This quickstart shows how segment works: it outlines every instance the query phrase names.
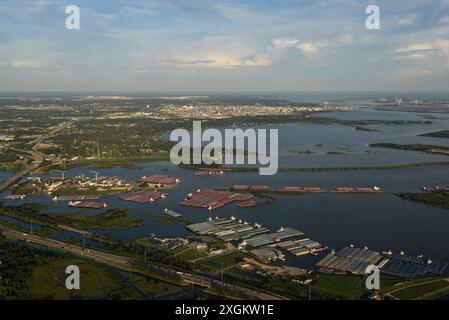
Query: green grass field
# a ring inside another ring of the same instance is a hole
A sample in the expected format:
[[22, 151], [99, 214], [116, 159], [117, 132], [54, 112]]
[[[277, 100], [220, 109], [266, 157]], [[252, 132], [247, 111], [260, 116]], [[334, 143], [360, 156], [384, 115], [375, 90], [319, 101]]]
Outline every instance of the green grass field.
[[449, 282], [445, 280], [438, 280], [433, 282], [432, 282], [405, 288], [398, 291], [392, 293], [391, 295], [399, 299], [404, 300], [409, 300], [417, 298], [424, 295], [429, 294], [435, 291], [445, 288], [449, 288]]
[[165, 282], [152, 278], [132, 273], [126, 272], [128, 273], [123, 273], [125, 277], [129, 279], [132, 283], [138, 287], [143, 291], [148, 294], [154, 297], [171, 293], [175, 293], [179, 291], [181, 287]]
[[211, 257], [200, 261], [199, 264], [207, 268], [215, 269], [220, 271], [221, 267], [226, 268], [230, 267], [240, 262], [243, 257], [243, 253], [239, 252], [234, 252], [236, 253], [233, 253], [221, 256]]
[[328, 295], [344, 298], [342, 299], [357, 299], [363, 294], [367, 291], [364, 285], [363, 278], [355, 276], [346, 275], [342, 275], [320, 274], [315, 281], [312, 287], [312, 291]]
[[[54, 299], [58, 300], [79, 299], [138, 299], [139, 297], [127, 286], [123, 284], [109, 271], [103, 267], [85, 262], [85, 261], [73, 259], [59, 259], [50, 264], [45, 264], [37, 266], [33, 271], [28, 281], [28, 289], [27, 298], [32, 299]], [[80, 268], [80, 290], [68, 290], [65, 285], [65, 281], [68, 276], [65, 272], [66, 267], [71, 264], [76, 265]]]

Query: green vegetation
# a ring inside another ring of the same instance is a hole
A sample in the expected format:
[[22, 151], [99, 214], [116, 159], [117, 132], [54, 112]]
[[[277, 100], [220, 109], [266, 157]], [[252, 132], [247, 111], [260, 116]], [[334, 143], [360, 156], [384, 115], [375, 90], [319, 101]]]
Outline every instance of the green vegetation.
[[143, 219], [128, 216], [129, 209], [110, 209], [100, 214], [88, 216], [83, 214], [51, 213], [42, 213], [45, 207], [38, 204], [27, 203], [16, 206], [6, 206], [2, 203], [0, 203], [0, 214], [6, 215], [17, 219], [42, 225], [47, 227], [56, 228], [60, 224], [71, 227], [76, 228], [126, 228], [143, 225]]
[[168, 216], [152, 216], [151, 218], [154, 220], [161, 222], [174, 223], [182, 224], [187, 225], [191, 223], [187, 220], [172, 217]]
[[[0, 237], [0, 261], [2, 261], [2, 268], [0, 268], [0, 299], [14, 300], [19, 299], [111, 299], [138, 298], [130, 289], [122, 284], [108, 271], [103, 267], [78, 258], [72, 258], [66, 255], [58, 254], [51, 251], [35, 248], [4, 240]], [[82, 276], [81, 290], [72, 291], [67, 290], [65, 286], [65, 280], [67, 276], [65, 272], [66, 266], [75, 264], [79, 266]]]
[[195, 248], [191, 247], [187, 246], [183, 246], [175, 249], [173, 252], [176, 256], [187, 261], [193, 260], [195, 259], [204, 258], [208, 256], [206, 253], [198, 250]]
[[206, 267], [204, 268], [209, 269], [213, 272], [218, 272], [223, 268], [229, 268], [242, 261], [244, 257], [244, 254], [240, 252], [234, 252], [232, 253], [220, 256], [216, 256], [204, 259], [198, 262], [198, 264], [202, 267]]
[[384, 148], [397, 149], [409, 151], [415, 151], [433, 154], [440, 154], [449, 155], [449, 147], [431, 145], [415, 144], [404, 144], [382, 143], [378, 143], [376, 144], [371, 144], [368, 146], [378, 148]]
[[[142, 299], [142, 291], [150, 297], [158, 299], [202, 299], [213, 298], [201, 289], [184, 290], [171, 279], [170, 283], [150, 276], [116, 270], [81, 258], [45, 249], [40, 249], [22, 244], [8, 241], [0, 237], [0, 261], [2, 261], [2, 268], [0, 268], [0, 300], [40, 299], [45, 300], [60, 299], [64, 300], [73, 299], [92, 299], [113, 300]], [[81, 278], [81, 290], [70, 291], [65, 288], [66, 275], [65, 270], [68, 265], [76, 265], [80, 268]]]
[[355, 130], [361, 131], [372, 132], [379, 132], [380, 130], [372, 128], [370, 128], [359, 126], [355, 126], [355, 128], [354, 126]]
[[155, 279], [150, 277], [128, 272], [122, 274], [131, 281], [135, 285], [141, 290], [150, 295], [154, 297], [171, 294], [175, 294], [178, 295], [181, 287], [173, 284]]
[[449, 209], [449, 192], [441, 191], [443, 192], [415, 193], [403, 193], [397, 194], [400, 198], [414, 202], [421, 203], [431, 206], [442, 208]]
[[343, 299], [357, 299], [367, 291], [364, 286], [364, 282], [362, 277], [346, 275], [319, 274], [316, 278], [313, 283], [312, 290], [317, 293], [321, 295], [339, 297]]
[[444, 130], [440, 131], [434, 132], [418, 135], [421, 136], [430, 137], [445, 138], [449, 138], [449, 130]]
[[[380, 170], [401, 169], [417, 167], [426, 166], [445, 165], [449, 165], [449, 161], [435, 161], [433, 162], [424, 162], [408, 163], [388, 165], [372, 166], [354, 166], [332, 167], [282, 167], [277, 170], [280, 172], [307, 172], [348, 171]], [[235, 167], [231, 168], [220, 168], [226, 172], [256, 172], [260, 169], [249, 167]], [[182, 168], [191, 169], [205, 168], [205, 165], [183, 165]], [[216, 168], [216, 166], [209, 166], [212, 168]]]
[[431, 294], [436, 291], [438, 291], [444, 288], [449, 288], [449, 282], [445, 280], [438, 280], [427, 283], [415, 285], [410, 286], [400, 290], [392, 292], [391, 295], [399, 299], [404, 300], [410, 300], [418, 298], [425, 295]]
[[[116, 278], [112, 272], [101, 266], [78, 259], [59, 259], [46, 264], [39, 264], [33, 271], [27, 282], [28, 284], [28, 291], [27, 295], [29, 299], [55, 299], [59, 300], [76, 299], [138, 299], [139, 297], [133, 290]], [[67, 276], [64, 269], [69, 265], [76, 265], [80, 268], [81, 280], [80, 290], [70, 291], [65, 288], [65, 280]]]
[[314, 152], [309, 150], [305, 150], [297, 149], [295, 150], [291, 149], [286, 152], [298, 155], [307, 155], [314, 154]]
[[50, 213], [43, 215], [51, 218], [60, 224], [66, 225], [77, 228], [116, 228], [120, 229], [143, 225], [144, 223], [143, 219], [132, 217], [128, 215], [130, 209], [110, 209], [100, 214], [87, 216], [82, 214]]

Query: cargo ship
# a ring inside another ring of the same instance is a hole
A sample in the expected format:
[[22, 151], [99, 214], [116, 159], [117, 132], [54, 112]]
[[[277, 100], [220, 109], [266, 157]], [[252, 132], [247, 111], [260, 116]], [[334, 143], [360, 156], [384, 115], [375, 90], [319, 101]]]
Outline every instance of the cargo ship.
[[343, 187], [339, 187], [331, 190], [330, 192], [335, 193], [377, 193], [382, 192], [380, 188], [375, 186], [371, 188], [363, 188]]
[[449, 186], [443, 187], [437, 186], [433, 186], [435, 187], [424, 187], [423, 186], [422, 191], [431, 193], [434, 192], [449, 191]]
[[231, 190], [236, 191], [269, 191], [269, 186], [251, 185], [233, 185], [231, 188]]
[[311, 187], [293, 186], [286, 186], [281, 189], [276, 190], [279, 192], [292, 193], [321, 193], [327, 191], [319, 187]]
[[21, 200], [25, 199], [26, 196], [24, 195], [9, 195], [4, 198], [7, 200], [11, 200], [15, 201], [17, 200]]
[[258, 207], [270, 204], [274, 202], [274, 198], [268, 197], [267, 198], [267, 199], [263, 201], [256, 201], [252, 200], [241, 202], [236, 204], [237, 207], [244, 208], [249, 208]]
[[214, 169], [200, 168], [195, 172], [195, 176], [213, 175], [221, 175], [224, 173], [223, 170], [219, 169]]
[[81, 201], [85, 200], [90, 201], [100, 200], [101, 199], [101, 195], [88, 195], [84, 196], [62, 196], [58, 197], [58, 196], [53, 197], [53, 201]]
[[79, 208], [96, 209], [100, 209], [108, 207], [106, 203], [100, 204], [102, 203], [92, 202], [74, 201], [70, 201], [68, 204], [69, 207]]

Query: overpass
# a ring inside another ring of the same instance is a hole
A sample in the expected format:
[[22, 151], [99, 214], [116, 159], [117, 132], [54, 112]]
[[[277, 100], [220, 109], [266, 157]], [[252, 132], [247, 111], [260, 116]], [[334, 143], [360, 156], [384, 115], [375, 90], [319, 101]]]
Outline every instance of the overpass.
[[73, 121], [62, 124], [53, 129], [45, 135], [41, 136], [30, 142], [28, 144], [32, 145], [31, 151], [12, 149], [20, 152], [28, 154], [33, 158], [32, 164], [25, 169], [15, 174], [0, 184], [0, 193], [6, 190], [18, 181], [40, 167], [46, 156], [38, 151], [37, 150], [38, 146], [46, 139], [73, 124]]

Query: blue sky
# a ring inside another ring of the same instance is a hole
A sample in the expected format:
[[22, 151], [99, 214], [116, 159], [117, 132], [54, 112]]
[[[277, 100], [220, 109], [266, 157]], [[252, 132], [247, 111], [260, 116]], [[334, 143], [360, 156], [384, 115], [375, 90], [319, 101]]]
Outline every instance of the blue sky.
[[[449, 91], [449, 0], [356, 1], [352, 0], [259, 0], [157, 0], [133, 1], [111, 0], [107, 1], [21, 0], [0, 0], [0, 91], [240, 91]], [[70, 31], [65, 28], [65, 7], [72, 4], [79, 6], [81, 13], [81, 31]], [[365, 29], [365, 7], [373, 4], [380, 7], [381, 29], [374, 31]]]

